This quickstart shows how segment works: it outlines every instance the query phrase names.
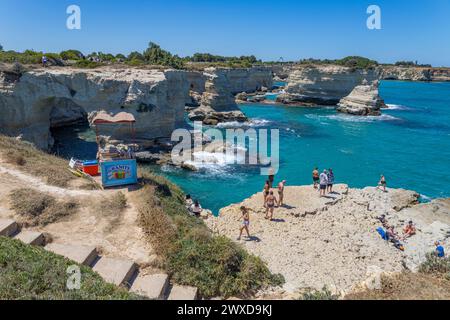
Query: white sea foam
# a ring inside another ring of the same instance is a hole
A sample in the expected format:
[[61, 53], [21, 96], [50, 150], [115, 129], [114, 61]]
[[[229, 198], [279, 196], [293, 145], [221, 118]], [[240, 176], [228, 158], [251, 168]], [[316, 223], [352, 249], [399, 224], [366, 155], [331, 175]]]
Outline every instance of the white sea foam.
[[247, 122], [240, 122], [236, 121], [226, 122], [220, 123], [215, 126], [218, 128], [235, 128], [254, 127], [261, 127], [266, 125], [270, 123], [270, 121], [265, 119], [253, 119]]
[[386, 104], [387, 108], [384, 110], [408, 110], [411, 109], [403, 105], [391, 104]]
[[420, 194], [420, 198], [425, 202], [429, 202], [433, 199], [432, 198], [422, 194]]
[[332, 115], [326, 116], [328, 119], [340, 121], [351, 122], [365, 122], [384, 121], [391, 121], [400, 120], [399, 118], [389, 115], [384, 114], [380, 116], [358, 116], [342, 114], [335, 114], [337, 115]]

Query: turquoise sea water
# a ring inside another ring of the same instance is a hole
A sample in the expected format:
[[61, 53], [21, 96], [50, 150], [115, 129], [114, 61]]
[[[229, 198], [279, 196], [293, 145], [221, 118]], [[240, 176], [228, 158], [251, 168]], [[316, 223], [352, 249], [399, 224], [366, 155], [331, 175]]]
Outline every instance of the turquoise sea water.
[[[382, 81], [379, 93], [391, 107], [383, 112], [382, 117], [361, 117], [339, 114], [332, 108], [310, 108], [255, 104], [242, 105], [241, 108], [252, 121], [252, 128], [276, 128], [280, 130], [280, 170], [275, 181], [286, 179], [290, 185], [311, 184], [311, 171], [315, 165], [322, 169], [333, 167], [337, 182], [347, 183], [352, 187], [363, 187], [377, 184], [380, 174], [384, 174], [390, 187], [403, 188], [417, 191], [426, 199], [450, 196], [450, 83], [431, 83]], [[258, 168], [245, 166], [229, 165], [210, 165], [198, 173], [189, 172], [173, 167], [151, 167], [176, 183], [202, 203], [203, 207], [211, 209], [215, 212], [228, 204], [239, 202], [264, 188], [265, 177], [260, 176]], [[95, 157], [95, 140], [91, 131], [78, 131], [62, 130], [64, 144], [59, 147], [61, 155], [71, 155], [87, 159]]]
[[[450, 83], [429, 83], [386, 81], [381, 83], [380, 94], [391, 107], [383, 112], [382, 117], [358, 117], [339, 114], [332, 108], [306, 108], [251, 104], [240, 106], [246, 115], [253, 120], [253, 128], [280, 128], [280, 170], [275, 180], [286, 179], [290, 185], [311, 184], [311, 171], [315, 165], [322, 169], [333, 167], [337, 182], [347, 183], [352, 187], [363, 187], [377, 184], [380, 174], [384, 174], [390, 187], [402, 188], [414, 190], [422, 194], [424, 199], [450, 197]], [[163, 168], [160, 172], [201, 202], [203, 206], [217, 212], [221, 207], [238, 202], [262, 189], [265, 177], [260, 176], [257, 168], [232, 165], [226, 166], [214, 165], [198, 173], [193, 173], [170, 167]]]

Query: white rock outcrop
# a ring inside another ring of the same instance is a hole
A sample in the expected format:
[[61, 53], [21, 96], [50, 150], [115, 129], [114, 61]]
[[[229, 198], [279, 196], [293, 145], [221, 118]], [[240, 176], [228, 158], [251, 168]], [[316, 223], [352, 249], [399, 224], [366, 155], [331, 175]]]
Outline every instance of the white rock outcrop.
[[[77, 121], [84, 116], [91, 120], [95, 114], [102, 111], [113, 114], [125, 111], [133, 114], [137, 121], [135, 127], [137, 141], [170, 136], [173, 130], [184, 121], [184, 107], [190, 87], [185, 72], [170, 70], [166, 71], [131, 69], [117, 69], [105, 67], [93, 70], [85, 70], [65, 68], [38, 69], [18, 75], [10, 72], [0, 72], [0, 109], [2, 113], [0, 120], [0, 133], [19, 136], [46, 150], [54, 144], [50, 132], [51, 126], [59, 126]], [[117, 140], [125, 140], [130, 139], [128, 126], [119, 126], [112, 127], [104, 126], [101, 133]]]
[[[338, 292], [348, 292], [368, 278], [371, 269], [375, 267], [385, 273], [401, 272], [407, 268], [413, 271], [426, 259], [426, 254], [434, 250], [434, 241], [439, 240], [445, 244], [450, 235], [450, 200], [436, 200], [428, 204], [417, 204], [419, 195], [415, 192], [399, 189], [388, 189], [386, 193], [373, 187], [358, 189], [339, 184], [334, 187], [335, 192], [330, 194], [325, 198], [320, 198], [318, 192], [311, 186], [290, 186], [285, 189], [285, 206], [275, 209], [273, 222], [264, 219], [264, 212], [262, 191], [238, 204], [234, 204], [222, 209], [219, 217], [212, 217], [205, 221], [211, 229], [221, 235], [227, 236], [243, 245], [248, 251], [260, 257], [265, 261], [272, 272], [281, 273], [286, 279], [284, 291], [294, 293], [303, 288], [313, 288], [320, 290], [325, 286]], [[403, 228], [411, 218], [417, 227], [417, 234], [403, 241], [405, 251], [396, 250], [393, 244], [382, 239], [376, 230], [381, 224], [377, 217], [384, 213], [389, 223], [401, 236]], [[242, 223], [240, 209], [241, 205], [250, 209], [250, 239], [236, 240]]]
[[383, 99], [379, 96], [378, 87], [378, 80], [371, 84], [367, 84], [366, 80], [363, 85], [356, 86], [350, 94], [346, 98], [341, 99], [336, 110], [340, 112], [354, 115], [369, 116], [367, 115], [376, 116], [382, 115], [380, 109], [386, 106], [385, 105]]
[[370, 83], [379, 78], [378, 69], [358, 69], [334, 65], [309, 65], [307, 66], [298, 66], [290, 72], [286, 89], [286, 93], [279, 96], [277, 100], [282, 103], [288, 104], [327, 105], [335, 105], [343, 98], [349, 95], [354, 88], [362, 83], [365, 78]]

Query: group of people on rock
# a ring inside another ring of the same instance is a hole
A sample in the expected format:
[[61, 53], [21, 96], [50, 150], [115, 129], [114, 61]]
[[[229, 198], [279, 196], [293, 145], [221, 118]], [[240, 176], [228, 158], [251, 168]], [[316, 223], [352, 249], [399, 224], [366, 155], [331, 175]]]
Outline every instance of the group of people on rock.
[[333, 169], [327, 169], [329, 170], [324, 169], [322, 173], [319, 174], [319, 170], [316, 166], [312, 172], [313, 186], [316, 190], [319, 186], [320, 193], [320, 197], [322, 197], [326, 196], [326, 193], [332, 193], [333, 191], [333, 185], [335, 180], [334, 175]]
[[[404, 251], [404, 246], [401, 241], [405, 241], [406, 239], [411, 237], [416, 234], [416, 227], [413, 221], [409, 220], [405, 227], [403, 229], [403, 235], [401, 236], [396, 232], [394, 226], [389, 224], [385, 214], [383, 214], [376, 218], [382, 223], [382, 227], [377, 228], [377, 232], [380, 234], [383, 239], [392, 242], [397, 249]], [[444, 248], [438, 240], [435, 243], [436, 250], [435, 248], [435, 255], [439, 257], [445, 257], [445, 253]]]

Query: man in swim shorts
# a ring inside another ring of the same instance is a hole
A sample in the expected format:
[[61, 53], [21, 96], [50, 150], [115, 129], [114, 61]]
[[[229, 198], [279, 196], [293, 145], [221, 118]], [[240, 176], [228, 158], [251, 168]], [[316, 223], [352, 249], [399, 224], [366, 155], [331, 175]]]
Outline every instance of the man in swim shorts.
[[285, 183], [286, 185], [286, 180], [284, 180], [278, 184], [278, 188], [279, 202], [279, 206], [283, 206], [284, 193]]
[[313, 184], [315, 189], [316, 189], [319, 182], [319, 172], [317, 167], [313, 170], [312, 174]]
[[328, 179], [327, 172], [325, 169], [320, 175], [319, 179], [320, 187], [320, 197], [325, 196], [327, 187], [328, 185]]

